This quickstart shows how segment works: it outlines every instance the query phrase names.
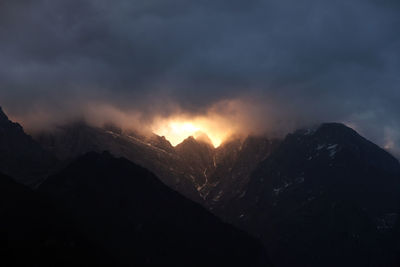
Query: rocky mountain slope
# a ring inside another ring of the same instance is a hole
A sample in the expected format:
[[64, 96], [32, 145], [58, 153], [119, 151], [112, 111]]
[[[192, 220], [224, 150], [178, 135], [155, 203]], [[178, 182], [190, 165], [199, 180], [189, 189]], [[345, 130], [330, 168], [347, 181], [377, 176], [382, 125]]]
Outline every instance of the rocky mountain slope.
[[219, 213], [228, 220], [262, 238], [269, 249], [272, 262], [278, 266], [394, 266], [396, 252], [393, 238], [393, 227], [398, 222], [400, 207], [400, 163], [387, 152], [360, 136], [353, 130], [341, 124], [330, 123], [311, 130], [301, 130], [287, 136], [275, 151], [254, 170], [243, 197], [233, 201]]
[[[190, 137], [174, 148], [165, 138], [156, 135], [146, 136], [131, 132], [123, 132], [115, 127], [109, 128], [102, 128], [92, 127], [84, 123], [76, 123], [59, 127], [55, 130], [50, 132], [44, 132], [35, 136], [36, 140], [48, 151], [55, 154], [61, 160], [71, 160], [90, 151], [102, 152], [109, 151], [114, 155], [124, 157], [154, 172], [165, 184], [189, 198], [199, 203], [213, 205], [216, 199], [221, 200], [231, 197], [232, 187], [237, 187], [236, 194], [241, 191], [241, 187], [246, 184], [247, 178], [261, 160], [265, 159], [269, 152], [274, 147], [268, 139], [261, 137], [250, 137], [243, 140], [237, 139], [222, 145], [216, 149], [206, 142]], [[224, 189], [226, 194], [220, 194]], [[223, 181], [229, 181], [229, 185]]]
[[170, 143], [164, 138], [155, 135], [150, 137], [145, 137], [135, 133], [122, 133], [122, 131], [115, 127], [103, 128], [92, 127], [82, 122], [59, 127], [51, 132], [46, 132], [35, 136], [36, 140], [48, 151], [54, 154], [62, 161], [70, 161], [89, 152], [97, 152], [110, 151], [114, 156], [124, 157], [152, 171], [168, 186], [182, 193], [190, 199], [200, 202], [201, 199], [189, 174], [188, 167], [183, 163]]
[[252, 172], [257, 168], [258, 164], [270, 156], [277, 148], [281, 141], [262, 137], [250, 136], [242, 141], [238, 139], [226, 143], [216, 149], [215, 154], [217, 164], [214, 171], [208, 180], [209, 185], [202, 191], [206, 191], [205, 205], [211, 210], [215, 212], [222, 210], [234, 199], [239, 199], [243, 197], [248, 185]]

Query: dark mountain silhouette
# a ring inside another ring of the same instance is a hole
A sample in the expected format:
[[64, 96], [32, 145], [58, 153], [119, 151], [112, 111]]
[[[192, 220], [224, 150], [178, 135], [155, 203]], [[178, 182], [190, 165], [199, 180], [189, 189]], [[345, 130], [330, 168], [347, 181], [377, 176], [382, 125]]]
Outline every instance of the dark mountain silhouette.
[[388, 153], [359, 135], [353, 130], [341, 124], [323, 124], [314, 130], [302, 130], [289, 135], [267, 159], [261, 163], [252, 175], [244, 197], [231, 202], [229, 208], [225, 207], [225, 215], [228, 220], [262, 238], [269, 249], [272, 261], [277, 266], [394, 266], [394, 257], [396, 253], [393, 237], [393, 228], [399, 216], [400, 194], [400, 166], [398, 161]]
[[87, 265], [105, 263], [113, 264], [113, 262], [102, 249], [90, 243], [71, 225], [71, 221], [65, 218], [60, 210], [51, 204], [50, 200], [43, 197], [24, 186], [16, 183], [14, 180], [0, 173], [0, 255], [2, 266], [12, 266], [16, 265], [31, 266], [56, 266]]
[[[327, 123], [311, 129], [300, 130], [288, 135], [282, 140], [274, 140], [263, 137], [252, 136], [242, 139], [233, 139], [214, 149], [207, 141], [190, 137], [174, 148], [165, 138], [154, 135], [147, 137], [131, 132], [125, 132], [111, 125], [101, 128], [89, 127], [84, 122], [60, 127], [52, 132], [43, 133], [35, 137], [50, 154], [54, 153], [63, 162], [73, 162], [70, 166], [44, 183], [40, 190], [56, 200], [74, 220], [78, 228], [88, 236], [90, 241], [100, 245], [121, 263], [164, 263], [187, 264], [190, 259], [198, 259], [201, 264], [212, 258], [217, 258], [213, 263], [228, 264], [260, 263], [262, 258], [257, 242], [213, 217], [200, 207], [167, 188], [144, 169], [123, 159], [116, 159], [108, 154], [85, 153], [92, 151], [101, 152], [108, 149], [114, 155], [124, 157], [154, 172], [164, 184], [204, 206], [219, 217], [261, 239], [268, 249], [269, 257], [275, 266], [400, 266], [400, 164], [395, 158], [348, 127], [337, 123]], [[4, 151], [4, 160], [11, 153], [11, 159], [23, 152]], [[5, 160], [0, 163], [3, 169], [16, 165]], [[247, 250], [238, 244], [251, 244]], [[161, 248], [172, 248], [178, 254]], [[228, 257], [229, 263], [224, 257], [231, 254], [237, 257]]]
[[154, 175], [145, 169], [122, 158], [117, 159], [105, 152], [101, 154], [92, 152], [81, 157], [60, 173], [50, 178], [40, 186], [39, 190], [45, 193], [53, 198], [68, 211], [76, 224], [94, 243], [99, 244], [122, 264], [155, 264], [180, 266], [201, 265], [220, 265], [257, 266], [265, 263], [263, 248], [255, 239], [229, 225], [222, 222], [199, 205], [186, 199], [160, 182]]
[[51, 153], [47, 152], [35, 141], [28, 135], [23, 130], [19, 124], [11, 122], [0, 107], [0, 171], [3, 173], [11, 176], [20, 182], [29, 185], [34, 185], [42, 180], [57, 163], [56, 158]]

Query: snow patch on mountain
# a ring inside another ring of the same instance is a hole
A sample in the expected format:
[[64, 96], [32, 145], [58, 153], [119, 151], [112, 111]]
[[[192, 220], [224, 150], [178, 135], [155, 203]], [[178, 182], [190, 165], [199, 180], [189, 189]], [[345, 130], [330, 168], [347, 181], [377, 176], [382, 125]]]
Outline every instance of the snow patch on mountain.
[[329, 156], [332, 158], [334, 158], [338, 150], [337, 151], [338, 145], [339, 144], [333, 144], [335, 145], [331, 145], [327, 147], [327, 149], [329, 152]]

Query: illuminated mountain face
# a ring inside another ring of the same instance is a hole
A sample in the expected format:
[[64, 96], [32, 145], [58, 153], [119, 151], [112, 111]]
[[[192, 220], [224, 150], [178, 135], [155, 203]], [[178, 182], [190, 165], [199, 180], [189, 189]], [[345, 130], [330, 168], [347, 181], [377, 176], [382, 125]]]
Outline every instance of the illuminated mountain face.
[[233, 131], [233, 127], [226, 127], [228, 123], [225, 121], [212, 118], [199, 117], [195, 118], [173, 118], [162, 120], [154, 124], [153, 129], [154, 133], [160, 136], [164, 136], [174, 146], [179, 144], [192, 135], [196, 139], [211, 143], [216, 148], [220, 146], [223, 141], [224, 141], [232, 135]]

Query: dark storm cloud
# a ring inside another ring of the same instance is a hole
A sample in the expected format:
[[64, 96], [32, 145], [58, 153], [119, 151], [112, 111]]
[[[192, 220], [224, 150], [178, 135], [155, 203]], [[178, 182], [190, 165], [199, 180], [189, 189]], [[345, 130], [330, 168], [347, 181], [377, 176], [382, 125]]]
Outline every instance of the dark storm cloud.
[[[12, 113], [20, 115], [42, 107], [72, 115], [89, 101], [105, 101], [124, 110], [134, 107], [148, 113], [156, 106], [166, 113], [161, 104], [166, 99], [188, 111], [199, 112], [221, 100], [248, 97], [256, 98], [277, 121], [295, 121], [301, 124], [323, 121], [341, 121], [350, 123], [382, 145], [400, 142], [400, 90], [399, 86], [400, 60], [400, 1], [355, 0], [351, 1], [305, 0], [250, 0], [246, 1], [232, 0], [149, 0], [145, 1], [127, 0], [108, 1], [104, 0], [61, 1], [53, 0], [0, 0], [0, 96], [2, 104]], [[266, 114], [258, 114], [261, 122]]]

